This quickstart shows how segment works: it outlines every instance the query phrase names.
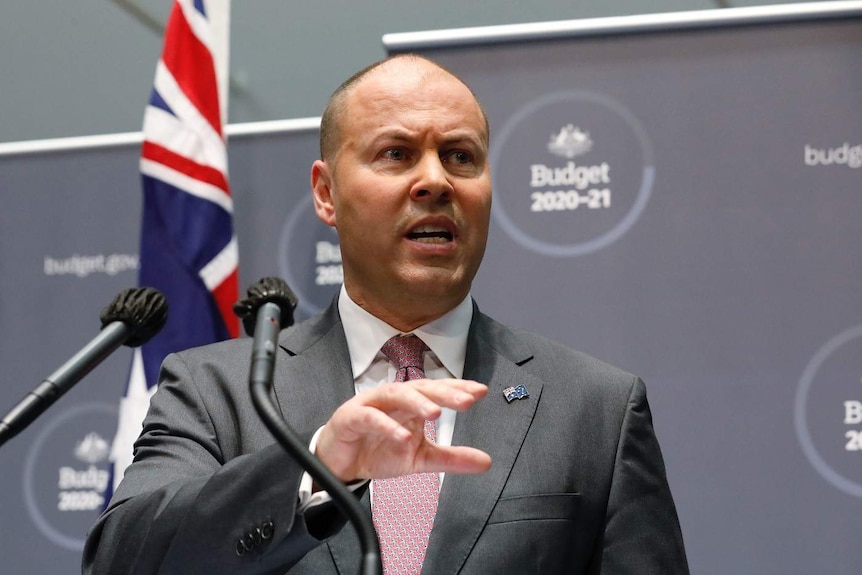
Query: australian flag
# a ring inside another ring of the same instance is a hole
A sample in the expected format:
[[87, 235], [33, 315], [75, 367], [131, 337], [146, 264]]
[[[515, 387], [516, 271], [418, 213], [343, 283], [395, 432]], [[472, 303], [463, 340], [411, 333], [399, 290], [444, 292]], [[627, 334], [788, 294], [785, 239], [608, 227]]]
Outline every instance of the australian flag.
[[240, 323], [231, 310], [238, 297], [238, 250], [232, 222], [233, 204], [228, 184], [225, 136], [229, 0], [175, 0], [166, 28], [163, 52], [156, 69], [154, 88], [144, 115], [142, 154], [140, 164], [143, 183], [143, 214], [140, 248], [139, 285], [155, 287], [164, 293], [170, 306], [168, 320], [163, 330], [147, 344], [135, 350], [125, 397], [121, 401], [118, 430], [112, 447], [113, 487], [117, 486], [132, 458], [132, 448], [155, 388], [161, 361], [171, 352], [238, 336]]

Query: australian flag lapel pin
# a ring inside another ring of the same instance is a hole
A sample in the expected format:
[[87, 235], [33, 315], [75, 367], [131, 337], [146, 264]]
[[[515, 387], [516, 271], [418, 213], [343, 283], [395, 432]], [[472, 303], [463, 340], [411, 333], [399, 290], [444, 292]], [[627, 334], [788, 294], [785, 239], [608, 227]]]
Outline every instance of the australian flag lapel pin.
[[529, 397], [529, 393], [524, 385], [515, 386], [509, 387], [503, 390], [503, 393], [508, 403], [510, 403], [516, 399], [521, 399]]

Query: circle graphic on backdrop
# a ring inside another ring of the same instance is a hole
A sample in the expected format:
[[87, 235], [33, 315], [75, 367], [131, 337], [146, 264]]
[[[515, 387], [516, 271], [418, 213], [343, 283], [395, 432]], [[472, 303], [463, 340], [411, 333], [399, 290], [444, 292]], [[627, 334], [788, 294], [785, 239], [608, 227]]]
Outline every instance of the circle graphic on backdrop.
[[803, 371], [797, 391], [794, 413], [796, 431], [804, 454], [816, 471], [833, 486], [850, 495], [862, 497], [862, 325], [839, 333], [816, 352]]
[[42, 429], [32, 444], [25, 460], [23, 484], [26, 507], [31, 518], [41, 532], [56, 545], [75, 552], [83, 551], [85, 541], [84, 536], [95, 521], [104, 505], [107, 485], [110, 476], [108, 457], [110, 446], [117, 425], [118, 409], [116, 405], [97, 403], [84, 403], [68, 409], [52, 420]]
[[524, 247], [544, 255], [560, 257], [584, 255], [606, 247], [621, 238], [636, 222], [649, 200], [655, 177], [655, 169], [652, 148], [645, 131], [635, 116], [621, 104], [601, 94], [575, 90], [547, 94], [527, 104], [505, 122], [490, 152], [494, 198], [492, 212], [495, 219], [509, 236]]
[[316, 314], [327, 306], [338, 291], [343, 280], [339, 242], [335, 230], [319, 220], [314, 210], [310, 193], [288, 215], [282, 227], [278, 247], [278, 262], [280, 273], [297, 296], [298, 301], [297, 308], [306, 317]]

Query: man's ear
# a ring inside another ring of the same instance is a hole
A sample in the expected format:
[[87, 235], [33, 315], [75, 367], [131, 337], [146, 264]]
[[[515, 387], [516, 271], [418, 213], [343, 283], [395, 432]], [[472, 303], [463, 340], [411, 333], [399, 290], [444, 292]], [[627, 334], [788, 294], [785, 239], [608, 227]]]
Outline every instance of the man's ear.
[[311, 185], [315, 210], [319, 219], [329, 226], [336, 227], [336, 218], [332, 195], [332, 179], [331, 166], [326, 162], [322, 160], [317, 160], [312, 164], [311, 175]]

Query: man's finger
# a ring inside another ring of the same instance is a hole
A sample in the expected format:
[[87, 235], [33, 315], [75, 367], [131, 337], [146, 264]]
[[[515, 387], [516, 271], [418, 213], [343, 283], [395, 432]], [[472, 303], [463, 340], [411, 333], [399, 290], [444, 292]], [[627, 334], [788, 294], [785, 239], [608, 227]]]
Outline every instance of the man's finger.
[[444, 407], [461, 411], [466, 410], [487, 394], [487, 386], [471, 381], [448, 379], [446, 380], [414, 380], [402, 383], [386, 384], [368, 392], [364, 397], [357, 396], [364, 404], [375, 407], [385, 412], [399, 411], [427, 419], [436, 419], [440, 414], [439, 408]]
[[468, 446], [444, 446], [432, 445], [423, 451], [422, 457], [416, 461], [416, 472], [422, 472], [429, 471], [462, 474], [475, 474], [487, 472], [492, 462], [491, 457], [483, 451]]

